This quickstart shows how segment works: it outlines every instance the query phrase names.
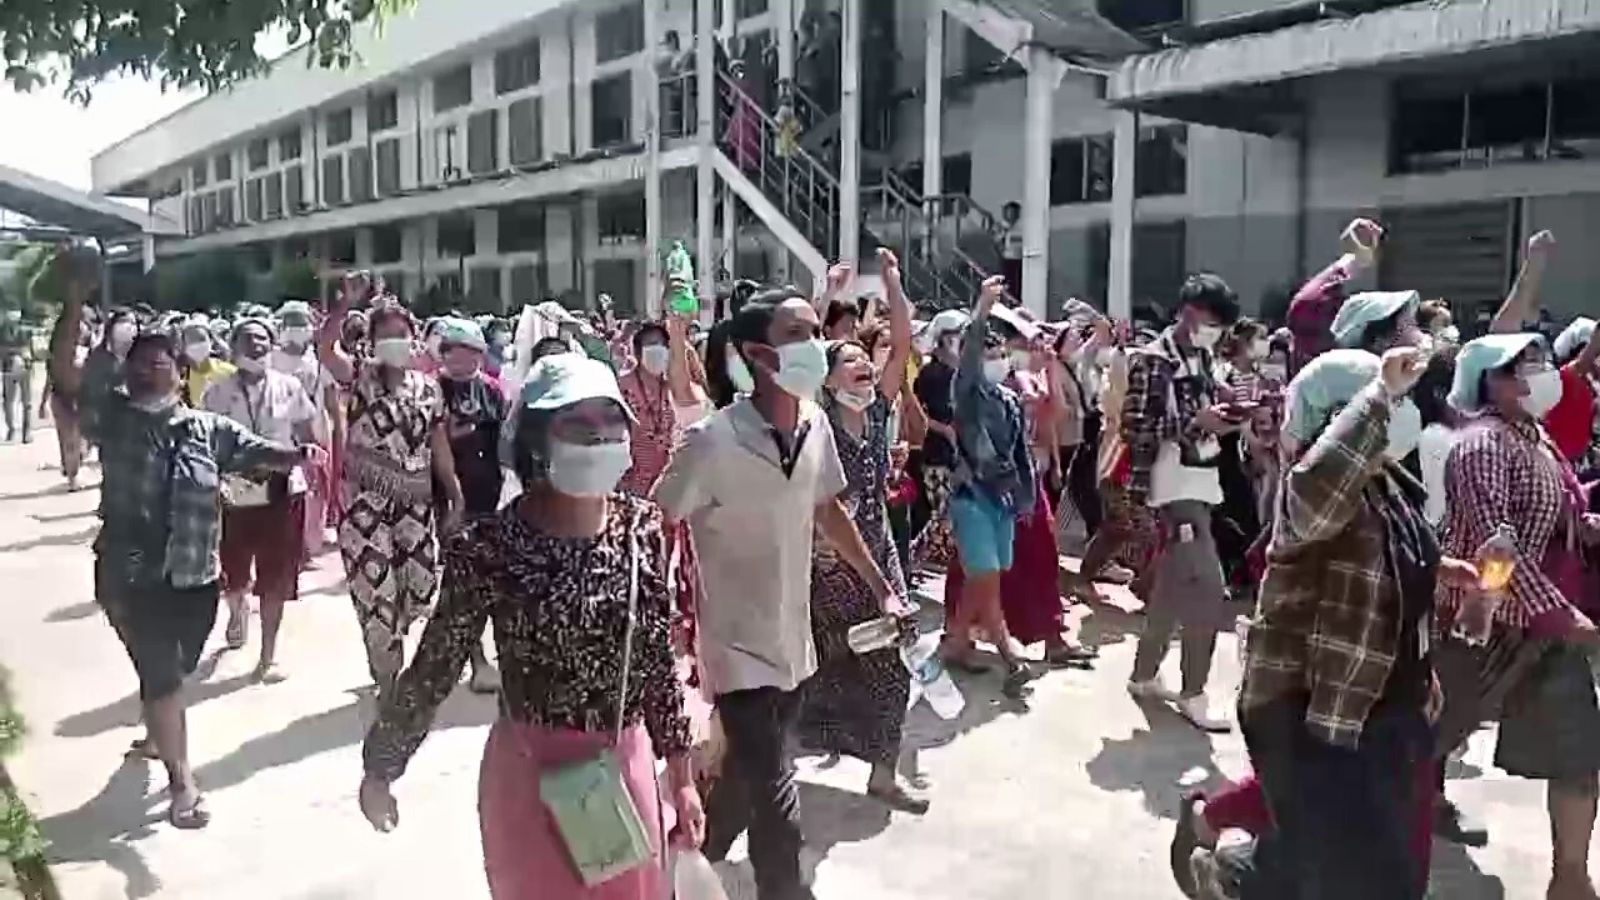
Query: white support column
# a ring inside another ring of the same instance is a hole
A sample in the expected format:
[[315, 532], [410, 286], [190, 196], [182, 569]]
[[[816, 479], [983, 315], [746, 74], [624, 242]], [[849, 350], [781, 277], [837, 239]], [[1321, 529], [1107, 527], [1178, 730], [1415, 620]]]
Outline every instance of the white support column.
[[945, 32], [945, 17], [942, 0], [929, 0], [927, 6], [924, 87], [923, 144], [923, 180], [922, 189], [924, 197], [932, 197], [942, 193], [942, 121]]
[[1053, 95], [1058, 82], [1059, 62], [1049, 50], [1036, 46], [1029, 49], [1029, 67], [1027, 76], [1024, 133], [1025, 147], [1022, 225], [1023, 229], [1023, 284], [1020, 298], [1025, 308], [1042, 319], [1047, 317], [1049, 265], [1049, 226], [1050, 210], [1049, 193]]
[[1110, 231], [1107, 313], [1113, 318], [1126, 319], [1131, 316], [1132, 293], [1133, 236], [1136, 213], [1135, 185], [1138, 131], [1138, 113], [1120, 110], [1115, 115], [1113, 174]]
[[[860, 73], [861, 33], [861, 0], [841, 0], [842, 23], [840, 147], [841, 151], [838, 261], [857, 265], [859, 256], [861, 177], [860, 157], [861, 147]], [[829, 248], [817, 248], [826, 254]]]
[[772, 7], [774, 17], [778, 55], [778, 79], [793, 79], [795, 72], [795, 39], [794, 0], [773, 0]]
[[[706, 300], [715, 296], [715, 276], [712, 262], [713, 248], [715, 171], [713, 167], [714, 139], [714, 101], [716, 88], [713, 50], [714, 28], [713, 0], [703, 0], [696, 4], [695, 38], [697, 97], [697, 140], [700, 150], [697, 168], [696, 237], [695, 257], [697, 262], [700, 296]], [[702, 302], [703, 317], [709, 317], [715, 305], [710, 302]]]
[[141, 249], [142, 271], [146, 273], [150, 272], [156, 264], [156, 255], [155, 238], [153, 234], [143, 234], [141, 238]]
[[[725, 41], [735, 34], [737, 25], [737, 5], [736, 0], [721, 0], [722, 23], [718, 31], [719, 37]], [[731, 56], [732, 50], [731, 46], [727, 48]]]
[[737, 278], [736, 271], [737, 257], [735, 245], [735, 220], [737, 213], [737, 199], [732, 190], [725, 186], [722, 197], [722, 219], [721, 252], [720, 257], [727, 271], [729, 284]]
[[645, 253], [644, 296], [637, 306], [650, 318], [658, 318], [662, 313], [661, 305], [660, 264], [661, 259], [663, 206], [660, 158], [660, 101], [661, 93], [653, 63], [656, 50], [661, 44], [661, 0], [643, 0], [644, 38], [647, 52], [642, 54], [635, 77], [645, 80], [645, 139], [646, 147], [645, 196]]

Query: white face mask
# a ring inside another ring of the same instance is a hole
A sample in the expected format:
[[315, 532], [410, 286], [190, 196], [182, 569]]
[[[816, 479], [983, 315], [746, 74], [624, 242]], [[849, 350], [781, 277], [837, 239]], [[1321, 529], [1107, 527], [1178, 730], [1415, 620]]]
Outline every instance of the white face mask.
[[1194, 328], [1191, 334], [1191, 343], [1197, 348], [1208, 351], [1213, 349], [1222, 336], [1223, 330], [1221, 326], [1213, 325], [1199, 325]]
[[786, 392], [799, 399], [814, 399], [826, 379], [828, 366], [825, 346], [821, 340], [814, 338], [777, 347], [780, 368], [773, 376], [775, 383]]
[[875, 392], [871, 385], [861, 388], [835, 390], [833, 394], [835, 398], [841, 405], [854, 412], [861, 412], [871, 406], [875, 399]]
[[582, 445], [553, 440], [549, 444], [548, 477], [551, 486], [557, 491], [568, 496], [589, 498], [606, 496], [612, 492], [622, 477], [633, 464], [629, 440], [624, 435], [623, 440], [591, 445]]
[[990, 384], [998, 384], [1004, 381], [1012, 371], [1012, 362], [1008, 357], [986, 359], [983, 364], [983, 376]]
[[409, 367], [412, 357], [412, 339], [401, 337], [379, 339], [373, 343], [374, 356], [380, 364], [398, 368]]
[[313, 336], [311, 328], [306, 326], [290, 326], [283, 329], [281, 333], [282, 346], [287, 349], [298, 351], [309, 345]]
[[664, 345], [654, 344], [642, 348], [639, 359], [640, 366], [647, 372], [653, 375], [660, 376], [667, 371], [670, 358], [670, 349]]
[[1260, 368], [1260, 374], [1264, 377], [1281, 383], [1287, 379], [1287, 368], [1284, 364], [1278, 363], [1265, 363]]
[[128, 322], [119, 322], [110, 328], [109, 341], [113, 348], [126, 349], [132, 342], [136, 334], [136, 326]]
[[241, 355], [235, 359], [235, 363], [238, 369], [245, 373], [253, 375], [261, 375], [265, 370], [265, 360]]
[[1411, 453], [1417, 447], [1423, 427], [1419, 408], [1408, 397], [1393, 406], [1388, 427], [1388, 445], [1384, 453], [1390, 460], [1398, 462]]
[[1460, 342], [1460, 333], [1459, 328], [1452, 324], [1439, 329], [1435, 334], [1437, 341], [1444, 344], [1451, 345], [1458, 345]]
[[1559, 371], [1551, 368], [1526, 377], [1530, 393], [1518, 400], [1522, 409], [1535, 419], [1543, 419], [1560, 401], [1563, 395], [1563, 388]]
[[211, 346], [209, 342], [194, 342], [186, 345], [184, 352], [187, 359], [193, 364], [198, 365], [209, 359], [211, 355]]
[[174, 408], [178, 402], [178, 396], [174, 393], [140, 401], [130, 401], [131, 405], [139, 411], [152, 414], [159, 414], [167, 412]]

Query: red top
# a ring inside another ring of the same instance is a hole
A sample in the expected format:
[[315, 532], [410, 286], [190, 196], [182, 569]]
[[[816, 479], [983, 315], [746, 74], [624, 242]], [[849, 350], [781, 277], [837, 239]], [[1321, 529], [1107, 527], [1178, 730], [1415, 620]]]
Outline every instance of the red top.
[[1302, 286], [1292, 300], [1287, 315], [1287, 326], [1292, 336], [1290, 368], [1292, 375], [1313, 358], [1334, 347], [1332, 324], [1346, 298], [1345, 286], [1353, 274], [1344, 258], [1330, 265]]
[[1595, 392], [1588, 379], [1578, 371], [1576, 362], [1561, 368], [1562, 397], [1546, 416], [1545, 425], [1556, 446], [1568, 461], [1576, 462], [1584, 456], [1592, 440], [1595, 421]]

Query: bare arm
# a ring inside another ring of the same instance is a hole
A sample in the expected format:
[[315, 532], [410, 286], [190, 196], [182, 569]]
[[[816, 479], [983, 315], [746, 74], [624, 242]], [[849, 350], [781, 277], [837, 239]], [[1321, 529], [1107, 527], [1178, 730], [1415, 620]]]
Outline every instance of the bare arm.
[[50, 347], [50, 369], [52, 388], [70, 395], [75, 394], [81, 389], [82, 371], [76, 360], [76, 349], [82, 326], [83, 306], [90, 289], [88, 279], [80, 277], [65, 255], [54, 263], [64, 271], [64, 307]]
[[924, 442], [927, 433], [933, 425], [920, 401], [910, 387], [909, 380], [903, 384], [901, 392], [901, 409], [902, 413], [900, 439], [911, 446], [920, 447]]
[[891, 399], [899, 395], [906, 378], [907, 365], [912, 349], [912, 321], [911, 308], [904, 296], [898, 260], [888, 248], [879, 248], [878, 253], [889, 309], [890, 331], [890, 354], [880, 378], [880, 393]]
[[666, 328], [669, 340], [669, 355], [667, 381], [675, 405], [691, 405], [697, 402], [693, 392], [689, 358], [693, 355], [687, 343], [687, 323], [682, 316], [669, 313], [666, 319]]
[[1540, 290], [1548, 258], [1555, 245], [1555, 238], [1550, 231], [1541, 231], [1530, 237], [1527, 250], [1516, 280], [1509, 294], [1490, 323], [1489, 332], [1495, 334], [1508, 334], [1522, 331], [1524, 323], [1533, 317], [1534, 304]]
[[363, 278], [349, 275], [341, 287], [333, 304], [322, 324], [317, 337], [317, 349], [319, 361], [339, 382], [348, 383], [354, 378], [355, 370], [350, 357], [339, 345], [344, 320], [357, 293], [364, 297], [369, 288]]
[[1579, 372], [1592, 372], [1600, 358], [1600, 327], [1596, 327], [1592, 333], [1589, 340], [1581, 352], [1576, 361]]
[[820, 317], [824, 315], [832, 301], [838, 297], [853, 276], [853, 270], [850, 264], [841, 262], [832, 266], [827, 273], [825, 288], [822, 294], [815, 300], [814, 305]]
[[842, 559], [868, 584], [879, 603], [886, 603], [892, 592], [882, 572], [874, 560], [857, 527], [839, 498], [835, 497], [816, 506], [815, 517], [817, 528]]
[[443, 488], [448, 502], [449, 508], [445, 515], [445, 521], [452, 524], [458, 521], [464, 510], [464, 499], [457, 475], [452, 451], [450, 445], [446, 423], [442, 420], [433, 427], [430, 436], [433, 474]]

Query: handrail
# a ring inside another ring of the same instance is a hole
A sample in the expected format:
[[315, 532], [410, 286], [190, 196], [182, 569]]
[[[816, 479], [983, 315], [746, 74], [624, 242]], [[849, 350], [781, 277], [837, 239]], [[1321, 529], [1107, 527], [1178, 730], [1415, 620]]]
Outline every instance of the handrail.
[[[724, 95], [733, 100], [743, 99], [755, 113], [764, 127], [776, 133], [780, 127], [776, 121], [759, 103], [740, 87], [725, 72], [718, 72], [717, 77], [720, 97]], [[819, 171], [828, 185], [837, 190], [839, 186], [838, 180], [829, 169], [798, 144], [789, 151], [788, 157], [801, 159], [809, 163]]]

